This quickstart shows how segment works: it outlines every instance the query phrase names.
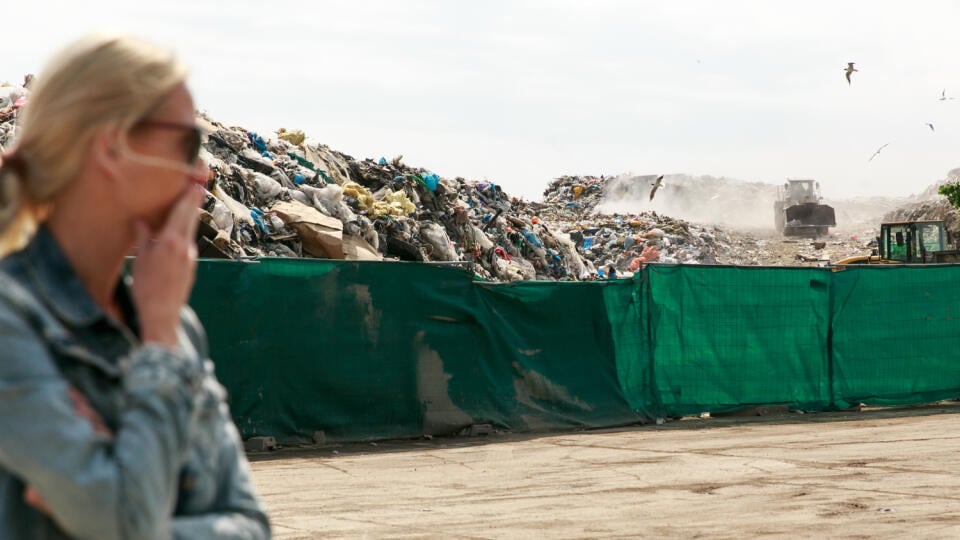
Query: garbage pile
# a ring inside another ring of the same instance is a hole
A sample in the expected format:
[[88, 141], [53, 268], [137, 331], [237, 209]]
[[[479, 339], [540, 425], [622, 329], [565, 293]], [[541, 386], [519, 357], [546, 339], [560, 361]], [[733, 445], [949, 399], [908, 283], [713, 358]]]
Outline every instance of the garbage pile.
[[945, 183], [960, 181], [960, 168], [956, 168], [949, 171], [945, 179], [935, 183], [928, 187], [920, 195], [915, 197], [918, 201], [903, 205], [895, 210], [886, 213], [883, 217], [884, 222], [927, 220], [943, 220], [946, 228], [956, 237], [960, 237], [960, 216], [957, 209], [950, 205], [946, 198], [938, 193], [938, 188]]
[[579, 219], [596, 213], [596, 208], [603, 203], [607, 178], [603, 176], [562, 176], [550, 183], [543, 194], [543, 207], [544, 217], [556, 221], [570, 221]]
[[[733, 240], [722, 230], [716, 227], [697, 225], [650, 211], [631, 213], [599, 213], [609, 198], [611, 186], [616, 184], [616, 177], [567, 176], [556, 179], [548, 186], [543, 197], [545, 207], [540, 209], [540, 213], [551, 225], [569, 235], [576, 244], [579, 253], [596, 267], [602, 277], [605, 268], [614, 267], [622, 276], [625, 272], [635, 272], [644, 262], [654, 262], [697, 264], [728, 264], [721, 255], [733, 251]], [[652, 258], [643, 257], [644, 248], [657, 248], [647, 252], [655, 254]]]
[[[210, 168], [198, 240], [201, 257], [240, 259], [254, 257], [309, 257], [373, 261], [390, 260], [452, 263], [472, 270], [478, 278], [497, 281], [587, 279], [596, 275], [593, 265], [583, 260], [570, 238], [547, 227], [532, 211], [534, 206], [509, 196], [496, 183], [443, 178], [426, 169], [409, 166], [399, 157], [359, 160], [308, 139], [302, 131], [281, 129], [272, 135], [263, 135], [237, 127], [227, 127], [200, 113], [197, 120], [206, 133], [200, 155]], [[4, 102], [0, 112], [0, 145], [13, 143], [16, 117], [29, 93], [18, 87], [18, 104]]]
[[[510, 197], [499, 185], [489, 182], [442, 178], [428, 170], [407, 165], [401, 157], [359, 160], [308, 139], [302, 131], [281, 129], [266, 136], [238, 127], [227, 127], [202, 114], [196, 119], [207, 133], [200, 155], [211, 166], [198, 240], [202, 258], [309, 257], [357, 260], [391, 260], [450, 263], [465, 266], [479, 278], [496, 281], [537, 280], [584, 280], [628, 276], [646, 262], [718, 263], [715, 252], [726, 250], [729, 240], [721, 230], [699, 227], [652, 212], [631, 216], [595, 214], [603, 199], [608, 177], [561, 177], [549, 185], [542, 202], [529, 202]], [[24, 87], [10, 85], [0, 95], [10, 97], [0, 103], [0, 144], [9, 145], [15, 136], [15, 118], [30, 94]]]
[[33, 78], [33, 75], [27, 75], [24, 79], [23, 85], [16, 85], [4, 82], [0, 84], [0, 151], [12, 142], [15, 135], [15, 120], [23, 106], [25, 105], [29, 94], [28, 88]]
[[957, 209], [951, 206], [943, 196], [938, 199], [919, 202], [907, 205], [894, 211], [889, 212], [883, 216], [883, 222], [932, 220], [943, 220], [947, 229], [955, 233], [960, 229], [960, 221]]
[[358, 260], [391, 260], [464, 264], [482, 279], [505, 281], [526, 280], [587, 279], [595, 270], [581, 258], [570, 238], [556, 233], [531, 212], [537, 207], [508, 196], [496, 183], [443, 178], [429, 170], [408, 166], [400, 157], [360, 160], [309, 140], [302, 132], [282, 129], [269, 139], [240, 128], [229, 128], [201, 116], [210, 133], [202, 154], [212, 170], [203, 220], [206, 226], [205, 256], [244, 257], [312, 257]]
[[[767, 196], [768, 187], [730, 183], [725, 179], [668, 175], [655, 201], [651, 186], [657, 177], [563, 176], [551, 182], [538, 203], [510, 197], [497, 183], [441, 177], [427, 169], [407, 165], [402, 158], [357, 159], [318, 143], [299, 130], [280, 129], [271, 134], [260, 134], [238, 127], [228, 127], [201, 113], [196, 120], [207, 133], [200, 154], [210, 168], [198, 239], [202, 258], [306, 257], [371, 261], [392, 260], [451, 264], [465, 268], [479, 278], [494, 281], [539, 280], [587, 280], [628, 276], [647, 262], [750, 265], [795, 264], [800, 251], [810, 265], [829, 252], [854, 249], [832, 241], [826, 247], [787, 245], [776, 239], [730, 232], [713, 225], [698, 225], [666, 215], [686, 215], [665, 210], [681, 202], [684, 212], [719, 207], [718, 200], [760, 200]], [[0, 148], [11, 145], [16, 136], [15, 120], [29, 97], [29, 78], [21, 85], [0, 85]]]

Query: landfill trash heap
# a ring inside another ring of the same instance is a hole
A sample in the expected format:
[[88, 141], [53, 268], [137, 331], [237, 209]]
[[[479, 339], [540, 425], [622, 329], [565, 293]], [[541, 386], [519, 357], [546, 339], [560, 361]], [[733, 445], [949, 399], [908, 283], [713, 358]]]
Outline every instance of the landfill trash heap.
[[400, 157], [360, 160], [307, 140], [301, 131], [278, 130], [276, 139], [265, 140], [255, 133], [223, 126], [201, 117], [210, 131], [203, 153], [212, 170], [203, 220], [208, 256], [253, 257], [311, 257], [356, 260], [391, 260], [464, 264], [480, 278], [494, 281], [584, 279], [594, 270], [582, 260], [571, 240], [555, 233], [529, 212], [527, 204], [509, 196], [496, 183], [442, 178], [428, 170], [407, 166]]
[[[645, 262], [696, 264], [723, 264], [740, 263], [743, 255], [736, 241], [720, 228], [695, 224], [651, 211], [632, 213], [606, 213], [601, 211], [607, 202], [620, 196], [617, 189], [622, 177], [566, 176], [554, 180], [544, 192], [542, 204], [531, 203], [538, 214], [555, 228], [565, 233], [574, 241], [581, 256], [602, 275], [612, 265], [622, 277], [625, 272], [634, 272]], [[644, 260], [643, 250], [650, 247], [655, 248], [653, 259]]]
[[[597, 215], [594, 210], [603, 197], [605, 177], [561, 177], [549, 185], [542, 202], [529, 202], [510, 196], [493, 182], [442, 178], [426, 169], [409, 166], [399, 157], [359, 160], [308, 139], [302, 131], [278, 130], [272, 138], [238, 127], [228, 127], [199, 112], [197, 120], [207, 134], [200, 153], [210, 170], [198, 239], [201, 257], [215, 258], [300, 257], [375, 261], [386, 260], [449, 263], [469, 269], [480, 279], [495, 281], [540, 280], [588, 280], [606, 277], [627, 277], [648, 261], [716, 263], [713, 253], [719, 231], [699, 230], [685, 222], [647, 213], [630, 217]], [[24, 86], [0, 85], [0, 147], [7, 147], [16, 139], [16, 120], [30, 93]]]
[[938, 188], [945, 183], [960, 182], [960, 168], [956, 168], [949, 171], [945, 179], [932, 185], [916, 197], [917, 201], [902, 206], [885, 214], [882, 221], [887, 222], [928, 220], [943, 220], [946, 228], [954, 238], [960, 238], [960, 216], [957, 209], [950, 205], [946, 197], [939, 194]]

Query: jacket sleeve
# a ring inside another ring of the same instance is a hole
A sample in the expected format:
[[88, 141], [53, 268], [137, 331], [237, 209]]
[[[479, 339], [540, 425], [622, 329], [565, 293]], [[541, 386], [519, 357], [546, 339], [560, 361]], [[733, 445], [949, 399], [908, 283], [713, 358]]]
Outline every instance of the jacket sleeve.
[[[243, 450], [241, 438], [232, 420], [226, 401], [226, 392], [217, 380], [212, 361], [206, 360], [204, 364], [205, 378], [202, 393], [205, 398], [198, 413], [199, 421], [197, 429], [210, 430], [218, 444], [216, 449], [218, 468], [216, 474], [216, 495], [212, 508], [201, 514], [174, 517], [172, 537], [176, 540], [189, 540], [197, 538], [255, 540], [271, 538], [269, 522], [264, 509], [255, 492], [249, 465]], [[200, 355], [205, 358], [208, 354], [208, 345], [205, 331], [193, 311], [185, 308], [181, 325]]]
[[192, 516], [178, 516], [173, 519], [173, 539], [178, 540], [189, 540], [198, 538], [252, 540], [270, 539], [271, 535], [268, 519], [264, 509], [255, 493], [248, 463], [241, 447], [239, 435], [228, 416], [222, 424], [221, 436], [220, 459], [222, 466], [217, 483], [218, 494], [216, 507], [209, 513]]
[[203, 369], [197, 360], [158, 346], [141, 346], [122, 362], [123, 389], [127, 403], [113, 438], [97, 434], [87, 420], [78, 416], [68, 395], [68, 384], [57, 369], [45, 341], [20, 312], [0, 301], [0, 434], [0, 466], [34, 488], [50, 507], [53, 520], [71, 537], [82, 539], [169, 538], [172, 509], [177, 492], [178, 472], [186, 453], [195, 403], [193, 397], [202, 381]]

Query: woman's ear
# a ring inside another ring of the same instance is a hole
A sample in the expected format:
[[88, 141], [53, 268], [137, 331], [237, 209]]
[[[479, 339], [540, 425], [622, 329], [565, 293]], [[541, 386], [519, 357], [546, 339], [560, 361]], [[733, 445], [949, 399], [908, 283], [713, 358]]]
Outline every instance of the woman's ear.
[[121, 161], [123, 154], [120, 129], [115, 127], [104, 127], [95, 133], [92, 144], [92, 148], [93, 156], [100, 168], [112, 176], [120, 176], [120, 171]]

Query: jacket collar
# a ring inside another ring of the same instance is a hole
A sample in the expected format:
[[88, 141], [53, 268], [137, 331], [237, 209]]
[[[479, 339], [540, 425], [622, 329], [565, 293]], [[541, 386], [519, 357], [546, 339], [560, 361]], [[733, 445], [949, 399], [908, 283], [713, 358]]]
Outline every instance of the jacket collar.
[[[31, 277], [35, 284], [39, 297], [61, 320], [75, 327], [91, 325], [106, 316], [104, 312], [93, 300], [56, 240], [45, 225], [41, 225], [25, 250]], [[122, 277], [116, 288], [115, 295], [131, 328], [136, 332], [137, 328], [135, 312], [128, 289], [129, 280]]]

